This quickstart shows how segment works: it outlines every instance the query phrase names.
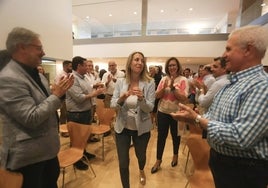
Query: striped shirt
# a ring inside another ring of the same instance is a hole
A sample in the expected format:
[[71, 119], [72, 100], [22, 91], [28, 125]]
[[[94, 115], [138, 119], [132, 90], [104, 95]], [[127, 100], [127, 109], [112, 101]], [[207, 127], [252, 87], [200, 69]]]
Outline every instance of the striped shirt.
[[208, 112], [204, 117], [209, 118], [208, 129], [208, 141], [211, 147], [221, 154], [237, 157], [261, 159], [268, 160], [268, 74], [264, 72], [262, 65], [258, 65], [231, 75], [231, 83], [225, 86], [221, 91], [217, 93], [211, 106]]

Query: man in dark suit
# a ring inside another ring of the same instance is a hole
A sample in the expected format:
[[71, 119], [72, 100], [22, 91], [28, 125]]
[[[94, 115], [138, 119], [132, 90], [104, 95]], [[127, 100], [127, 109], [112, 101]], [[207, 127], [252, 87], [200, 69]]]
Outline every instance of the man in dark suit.
[[11, 55], [11, 59], [7, 65], [1, 70], [0, 79], [0, 112], [3, 125], [3, 139], [1, 155], [1, 166], [8, 170], [22, 173], [23, 177], [23, 188], [28, 188], [32, 187], [37, 188], [56, 188], [59, 174], [59, 164], [57, 156], [60, 146], [58, 131], [58, 119], [56, 111], [61, 105], [61, 99], [65, 92], [73, 85], [73, 76], [62, 78], [58, 84], [52, 86], [52, 91], [50, 91], [47, 79], [42, 75], [38, 73], [37, 66], [41, 64], [42, 58], [45, 54], [38, 34], [25, 28], [14, 28], [8, 35], [6, 43], [6, 48]]

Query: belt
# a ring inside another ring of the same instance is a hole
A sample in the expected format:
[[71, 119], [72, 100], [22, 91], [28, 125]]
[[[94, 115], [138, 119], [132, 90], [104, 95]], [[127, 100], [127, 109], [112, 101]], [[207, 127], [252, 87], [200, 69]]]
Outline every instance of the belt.
[[210, 157], [216, 159], [221, 162], [225, 164], [230, 164], [236, 166], [236, 165], [243, 166], [251, 166], [251, 167], [255, 166], [259, 166], [266, 167], [268, 168], [268, 160], [261, 159], [245, 158], [239, 157], [235, 157], [224, 155], [219, 153], [213, 149], [211, 147], [210, 153]]

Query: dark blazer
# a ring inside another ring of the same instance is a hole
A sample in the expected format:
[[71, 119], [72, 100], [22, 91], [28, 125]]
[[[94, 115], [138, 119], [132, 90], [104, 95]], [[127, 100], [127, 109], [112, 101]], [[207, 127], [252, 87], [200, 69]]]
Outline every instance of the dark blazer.
[[61, 102], [59, 98], [54, 95], [50, 95], [50, 91], [48, 83], [45, 77], [41, 76], [42, 82], [50, 96], [48, 98], [42, 90], [27, 72], [17, 63], [11, 60], [0, 73], [0, 118], [2, 119], [3, 129], [3, 140], [1, 154], [1, 163], [2, 167], [12, 170], [56, 157], [60, 147], [58, 129], [58, 122], [55, 111], [60, 108]]

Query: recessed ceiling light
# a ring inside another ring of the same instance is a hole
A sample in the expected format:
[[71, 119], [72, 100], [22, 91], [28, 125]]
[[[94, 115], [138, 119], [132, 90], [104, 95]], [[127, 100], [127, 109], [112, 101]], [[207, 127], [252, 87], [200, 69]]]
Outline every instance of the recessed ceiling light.
[[87, 16], [86, 15], [86, 19], [89, 19], [91, 17]]
[[165, 11], [162, 9], [159, 11], [162, 13]]
[[193, 8], [189, 8], [189, 11], [193, 11]]
[[112, 14], [110, 12], [109, 17], [112, 17]]
[[135, 12], [133, 12], [134, 15], [138, 15], [137, 14], [136, 10]]

